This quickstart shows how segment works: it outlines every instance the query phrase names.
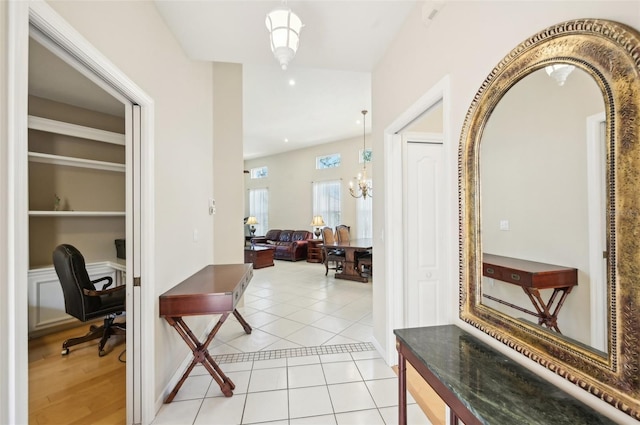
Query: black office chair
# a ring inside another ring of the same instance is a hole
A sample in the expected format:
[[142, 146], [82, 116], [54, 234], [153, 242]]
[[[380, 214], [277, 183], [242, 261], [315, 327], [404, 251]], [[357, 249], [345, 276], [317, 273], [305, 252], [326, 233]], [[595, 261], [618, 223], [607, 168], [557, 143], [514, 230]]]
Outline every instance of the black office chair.
[[[63, 244], [56, 247], [53, 253], [53, 263], [63, 290], [66, 313], [71, 315], [84, 322], [101, 317], [105, 317], [103, 326], [90, 325], [90, 331], [85, 336], [68, 339], [62, 344], [62, 355], [68, 355], [70, 346], [83, 343], [98, 338], [102, 338], [98, 348], [100, 358], [106, 354], [104, 347], [111, 334], [125, 334], [125, 323], [114, 323], [114, 318], [125, 311], [126, 295], [124, 285], [106, 289], [114, 282], [110, 276], [91, 281], [86, 269], [84, 257], [73, 245]], [[96, 290], [95, 284], [104, 281], [108, 281], [101, 290]]]

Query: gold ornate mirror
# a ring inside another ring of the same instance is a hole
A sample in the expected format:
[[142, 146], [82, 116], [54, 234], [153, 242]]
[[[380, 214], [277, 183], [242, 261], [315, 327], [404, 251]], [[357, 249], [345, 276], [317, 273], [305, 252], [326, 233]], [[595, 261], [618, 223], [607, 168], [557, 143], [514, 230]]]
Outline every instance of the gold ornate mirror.
[[579, 19], [552, 26], [521, 43], [496, 66], [477, 92], [465, 119], [459, 151], [459, 192], [461, 227], [461, 271], [460, 318], [633, 417], [640, 418], [640, 32], [607, 20]]

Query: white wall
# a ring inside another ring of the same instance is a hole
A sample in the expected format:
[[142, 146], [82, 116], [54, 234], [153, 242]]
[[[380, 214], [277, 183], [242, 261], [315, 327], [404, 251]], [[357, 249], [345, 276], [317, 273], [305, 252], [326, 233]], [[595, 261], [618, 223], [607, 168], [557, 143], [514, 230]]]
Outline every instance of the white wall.
[[[373, 125], [373, 151], [381, 152], [384, 143], [383, 131], [419, 98], [446, 75], [450, 76], [450, 139], [444, 142], [457, 145], [465, 115], [472, 99], [488, 74], [511, 49], [532, 35], [555, 23], [571, 19], [589, 17], [612, 19], [640, 29], [640, 7], [638, 2], [595, 1], [591, 2], [557, 1], [533, 2], [449, 1], [429, 26], [424, 25], [421, 16], [423, 2], [418, 3], [384, 56], [374, 70], [372, 78], [372, 96], [376, 119]], [[386, 333], [385, 326], [387, 315], [386, 286], [392, 283], [377, 280], [374, 289], [374, 335], [380, 346], [387, 347], [391, 336]], [[384, 250], [384, 221], [375, 219], [374, 228], [377, 275], [385, 275], [387, 254]], [[458, 282], [457, 229], [448, 229], [452, 248], [451, 279], [448, 283], [452, 300], [457, 300]], [[383, 187], [378, 185], [374, 201], [374, 217], [383, 217], [386, 211], [394, 206], [387, 204]], [[564, 387], [614, 415], [619, 413], [590, 395], [559, 378]], [[384, 157], [378, 156], [374, 177], [374, 181], [383, 181]], [[457, 170], [457, 157], [453, 155], [447, 159], [452, 170]], [[452, 211], [457, 211], [457, 194], [450, 193]], [[455, 188], [456, 174], [450, 173], [447, 187]], [[550, 379], [557, 379], [544, 371], [538, 370]]]
[[[93, 2], [55, 1], [50, 5], [78, 31], [153, 99], [155, 103], [154, 169], [155, 177], [155, 281], [146, 283], [154, 286], [155, 298], [213, 260], [213, 222], [208, 213], [206, 200], [212, 195], [213, 176], [212, 89], [212, 69], [210, 63], [200, 63], [188, 59], [162, 20], [153, 3], [148, 1]], [[158, 316], [156, 302], [156, 340], [156, 347], [149, 347], [155, 354], [156, 375], [154, 392], [157, 399], [178, 365], [188, 354], [187, 348], [174, 330]], [[210, 318], [202, 317], [188, 321], [197, 335], [203, 331]], [[193, 228], [199, 229], [199, 241], [193, 240]]]
[[[269, 228], [299, 230], [315, 230], [310, 224], [313, 216], [312, 183], [316, 181], [342, 180], [341, 207], [342, 224], [351, 225], [351, 236], [357, 235], [356, 210], [356, 200], [349, 194], [349, 183], [360, 171], [363, 165], [358, 162], [359, 152], [362, 148], [362, 136], [316, 146], [245, 161], [245, 170], [264, 166], [268, 166], [268, 178], [252, 179], [246, 173], [245, 182], [245, 216], [249, 215], [248, 189], [268, 187], [269, 191]], [[341, 163], [339, 167], [317, 170], [315, 166], [316, 156], [341, 153]], [[378, 153], [374, 149], [371, 162], [367, 164], [367, 175], [371, 176]], [[366, 147], [370, 147], [370, 135], [366, 135]], [[372, 184], [375, 193], [377, 187], [374, 179]]]
[[[11, 266], [8, 255], [13, 245], [12, 240], [9, 235], [11, 225], [7, 206], [11, 204], [10, 200], [9, 173], [8, 167], [5, 167], [9, 153], [8, 114], [8, 54], [6, 44], [8, 21], [8, 2], [0, 2], [0, 62], [0, 206], [0, 258], [0, 300], [9, 300], [12, 296], [10, 287], [4, 280], [8, 282], [12, 274]], [[15, 370], [10, 370], [12, 352], [4, 348], [0, 352], [0, 374], [3, 378], [0, 384], [0, 423], [6, 423], [10, 417], [14, 417], [12, 395], [24, 396], [26, 385], [15, 387]], [[3, 307], [7, 304], [0, 302], [0, 323], [15, 323], [14, 311]], [[0, 341], [10, 341], [13, 337], [12, 332], [14, 326], [0, 326]]]
[[243, 189], [244, 185], [243, 176], [243, 117], [242, 88], [243, 80], [242, 65], [226, 63], [213, 63], [213, 70], [214, 85], [213, 90], [214, 126], [214, 143], [213, 148], [214, 170], [214, 196], [216, 204], [216, 212], [214, 216], [214, 254], [215, 264], [243, 263], [244, 229], [242, 221], [244, 209]]

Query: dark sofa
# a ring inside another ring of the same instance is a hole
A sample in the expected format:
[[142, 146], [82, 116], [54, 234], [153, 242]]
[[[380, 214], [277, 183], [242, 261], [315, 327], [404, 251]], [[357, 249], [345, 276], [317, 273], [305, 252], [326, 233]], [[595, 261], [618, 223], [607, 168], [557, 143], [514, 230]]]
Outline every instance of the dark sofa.
[[262, 246], [274, 249], [274, 259], [293, 261], [306, 260], [307, 256], [307, 241], [313, 238], [313, 234], [309, 231], [301, 230], [288, 230], [270, 229], [264, 237], [256, 237], [251, 239], [252, 244], [256, 246]]

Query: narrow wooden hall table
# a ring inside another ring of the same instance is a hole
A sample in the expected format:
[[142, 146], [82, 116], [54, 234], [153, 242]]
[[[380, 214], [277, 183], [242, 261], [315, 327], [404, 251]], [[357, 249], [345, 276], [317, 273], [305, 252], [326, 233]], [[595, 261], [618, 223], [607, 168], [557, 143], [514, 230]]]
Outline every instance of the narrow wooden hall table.
[[[226, 319], [232, 313], [243, 327], [246, 334], [250, 334], [252, 329], [236, 309], [236, 305], [241, 298], [253, 275], [253, 268], [251, 264], [228, 264], [226, 265], [208, 265], [161, 295], [159, 299], [159, 315], [164, 318], [178, 333], [192, 351], [193, 359], [179, 381], [163, 403], [170, 403], [173, 399], [195, 366], [199, 363], [203, 365], [219, 386], [226, 397], [232, 396], [235, 385], [222, 371], [209, 353], [207, 348]], [[221, 314], [219, 320], [209, 333], [204, 342], [200, 342], [183, 320], [183, 316], [205, 315], [210, 314]]]

